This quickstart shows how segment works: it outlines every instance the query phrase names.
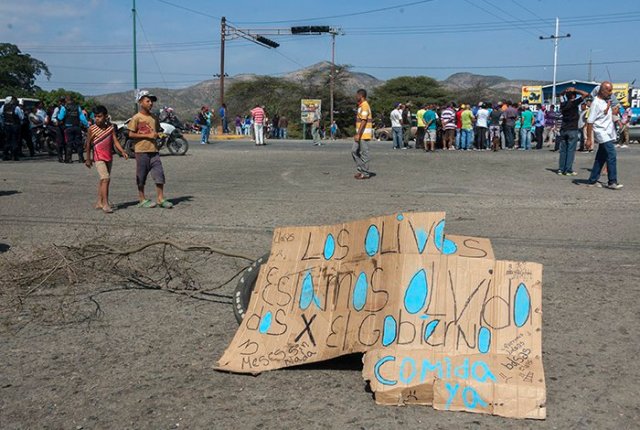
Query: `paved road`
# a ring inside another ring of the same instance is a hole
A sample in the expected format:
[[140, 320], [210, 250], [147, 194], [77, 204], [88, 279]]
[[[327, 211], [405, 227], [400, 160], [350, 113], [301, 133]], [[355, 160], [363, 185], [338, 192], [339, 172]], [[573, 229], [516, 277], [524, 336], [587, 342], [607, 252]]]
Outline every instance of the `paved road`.
[[[619, 191], [585, 187], [553, 173], [558, 156], [550, 151], [452, 152], [427, 153], [391, 149], [391, 143], [372, 143], [373, 169], [378, 175], [369, 181], [356, 181], [347, 141], [316, 147], [300, 141], [274, 142], [264, 148], [237, 141], [201, 146], [194, 142], [186, 157], [163, 156], [168, 181], [167, 195], [177, 203], [173, 210], [135, 208], [134, 162], [115, 161], [111, 199], [121, 207], [111, 216], [92, 209], [97, 175], [80, 164], [63, 165], [48, 159], [0, 164], [0, 240], [21, 254], [37, 244], [64, 243], [101, 235], [115, 241], [132, 234], [162, 235], [181, 241], [206, 242], [257, 256], [267, 251], [274, 226], [326, 224], [401, 211], [447, 211], [447, 232], [491, 238], [497, 258], [530, 260], [544, 264], [544, 314], [543, 345], [548, 397], [548, 419], [544, 422], [516, 421], [472, 414], [439, 412], [423, 407], [396, 408], [376, 406], [364, 389], [358, 359], [339, 363], [339, 371], [325, 366], [267, 373], [257, 378], [216, 373], [209, 370], [230, 340], [236, 325], [229, 305], [193, 303], [177, 297], [134, 292], [103, 297], [104, 322], [89, 328], [34, 325], [0, 340], [0, 357], [10, 371], [0, 373], [0, 419], [5, 427], [164, 428], [180, 424], [180, 428], [226, 427], [271, 428], [566, 428], [636, 428], [640, 419], [637, 328], [640, 324], [637, 301], [640, 275], [640, 146], [619, 151], [619, 179], [626, 187]], [[577, 180], [586, 179], [594, 154], [576, 154]]]

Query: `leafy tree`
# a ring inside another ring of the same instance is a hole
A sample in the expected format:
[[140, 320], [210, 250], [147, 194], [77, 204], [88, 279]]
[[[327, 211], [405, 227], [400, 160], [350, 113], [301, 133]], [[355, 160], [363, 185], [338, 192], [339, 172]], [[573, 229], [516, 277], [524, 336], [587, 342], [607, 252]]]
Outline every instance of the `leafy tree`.
[[50, 91], [40, 90], [35, 92], [34, 97], [42, 101], [46, 107], [52, 106], [57, 104], [60, 98], [64, 98], [68, 95], [71, 96], [72, 101], [82, 106], [88, 110], [91, 110], [98, 104], [96, 100], [92, 98], [86, 98], [80, 93], [62, 88]]
[[254, 80], [237, 82], [232, 85], [227, 92], [226, 98], [229, 111], [248, 115], [250, 110], [258, 104], [264, 107], [270, 119], [274, 114], [285, 115], [289, 120], [289, 134], [295, 137], [300, 129], [298, 118], [300, 117], [300, 100], [304, 98], [302, 85], [279, 78], [261, 76]]
[[50, 80], [51, 74], [45, 63], [32, 57], [28, 54], [23, 54], [16, 45], [5, 43], [0, 43], [0, 94], [4, 95], [27, 96], [32, 96], [34, 92], [40, 89], [35, 83], [37, 76], [43, 75]]
[[423, 76], [412, 77], [408, 76], [401, 76], [387, 81], [382, 85], [374, 90], [370, 98], [372, 109], [377, 118], [380, 118], [384, 123], [388, 123], [388, 117], [390, 112], [394, 107], [396, 103], [411, 103], [414, 111], [420, 107], [427, 103], [434, 103], [443, 104], [450, 101], [451, 94], [434, 79], [429, 77]]

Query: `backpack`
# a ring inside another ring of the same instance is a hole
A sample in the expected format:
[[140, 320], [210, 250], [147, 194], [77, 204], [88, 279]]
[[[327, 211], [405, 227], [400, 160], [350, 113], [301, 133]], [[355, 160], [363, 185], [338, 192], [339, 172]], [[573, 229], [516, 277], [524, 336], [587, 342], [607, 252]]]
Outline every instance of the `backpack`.
[[201, 111], [198, 115], [198, 121], [201, 126], [206, 126], [207, 124], [207, 119], [203, 113]]
[[77, 127], [80, 125], [80, 121], [79, 106], [72, 103], [65, 107], [64, 125], [67, 127], [71, 127], [72, 126]]

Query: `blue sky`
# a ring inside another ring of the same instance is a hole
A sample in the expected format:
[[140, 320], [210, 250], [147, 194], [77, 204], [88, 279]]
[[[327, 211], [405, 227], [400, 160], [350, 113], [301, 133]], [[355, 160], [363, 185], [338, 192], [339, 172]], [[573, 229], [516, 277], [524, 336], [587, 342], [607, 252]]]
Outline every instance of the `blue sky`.
[[[294, 25], [328, 25], [342, 29], [345, 34], [337, 37], [336, 63], [353, 65], [353, 70], [369, 73], [381, 79], [404, 75], [425, 75], [440, 79], [461, 71], [515, 78], [552, 80], [553, 42], [539, 40], [539, 36], [553, 34], [555, 16], [560, 17], [560, 34], [571, 33], [571, 37], [560, 42], [558, 80], [587, 79], [590, 53], [593, 61], [593, 75], [598, 81], [610, 78], [617, 82], [630, 82], [640, 76], [640, 52], [637, 47], [640, 1], [622, 0], [612, 3], [590, 0], [371, 0], [367, 2], [344, 1], [270, 0], [219, 1], [215, 0], [137, 0], [138, 22], [138, 87], [185, 87], [206, 79], [219, 72], [220, 42], [220, 17], [224, 16], [239, 29], [286, 29]], [[64, 87], [87, 94], [98, 94], [132, 89], [132, 0], [22, 0], [0, 3], [0, 40], [17, 44], [22, 50], [47, 63], [53, 75], [50, 81], [41, 78], [38, 83], [45, 89]], [[279, 75], [331, 58], [330, 36], [287, 36], [270, 37], [282, 45], [276, 49], [267, 49], [242, 39], [229, 41], [226, 51], [226, 72], [231, 75], [246, 73]]]

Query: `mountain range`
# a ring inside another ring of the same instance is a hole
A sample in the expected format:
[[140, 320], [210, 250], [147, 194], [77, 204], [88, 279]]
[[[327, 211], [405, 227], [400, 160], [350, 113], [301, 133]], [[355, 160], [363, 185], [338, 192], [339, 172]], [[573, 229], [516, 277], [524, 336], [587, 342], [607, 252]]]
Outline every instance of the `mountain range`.
[[[511, 80], [498, 76], [486, 76], [463, 72], [454, 74], [440, 82], [443, 86], [454, 93], [472, 90], [482, 91], [487, 100], [494, 97], [519, 99], [522, 85], [544, 84], [540, 81], [524, 80]], [[185, 113], [194, 114], [201, 105], [212, 105], [214, 100], [218, 100], [219, 94], [219, 79], [210, 79], [182, 89], [147, 88], [159, 98], [159, 105], [165, 105], [173, 107], [181, 117], [189, 117]], [[130, 115], [133, 107], [132, 92], [126, 91], [95, 96], [96, 101], [107, 106], [113, 118], [122, 119]], [[283, 79], [294, 82], [307, 82], [318, 83], [323, 81], [330, 72], [331, 64], [327, 62], [321, 62], [311, 66], [283, 75]], [[353, 93], [359, 88], [374, 89], [386, 82], [366, 73], [344, 70], [341, 81], [344, 90], [348, 93]], [[225, 91], [235, 83], [256, 79], [257, 74], [241, 74], [225, 78]]]

